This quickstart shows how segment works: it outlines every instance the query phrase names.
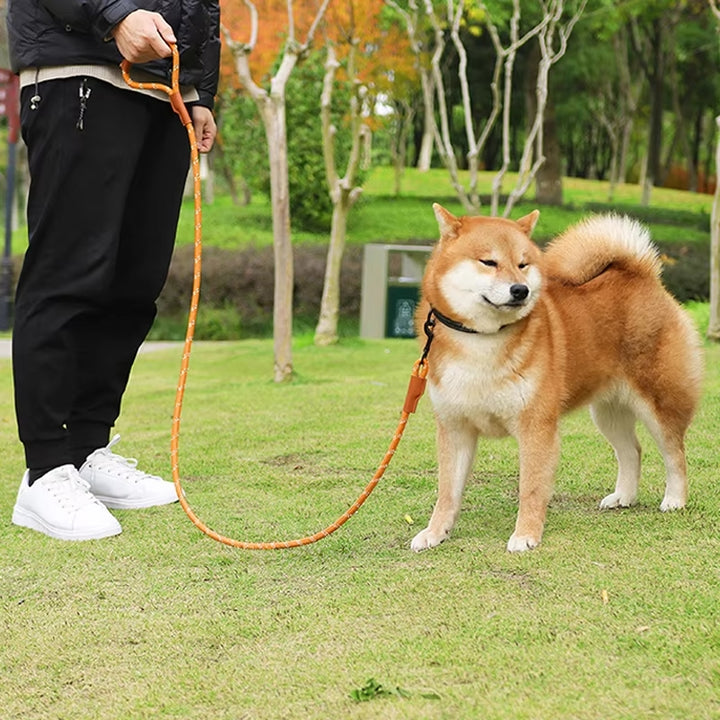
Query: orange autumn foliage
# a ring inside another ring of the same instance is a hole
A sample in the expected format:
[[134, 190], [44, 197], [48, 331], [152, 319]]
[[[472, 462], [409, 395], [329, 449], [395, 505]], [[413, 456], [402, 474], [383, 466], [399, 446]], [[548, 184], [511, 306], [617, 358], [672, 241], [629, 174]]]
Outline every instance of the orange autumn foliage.
[[[340, 62], [346, 58], [350, 41], [357, 41], [356, 74], [361, 82], [371, 84], [378, 90], [387, 92], [397, 76], [413, 77], [412, 57], [403, 27], [384, 20], [382, 16], [386, 8], [384, 0], [332, 0], [323, 23], [315, 37], [314, 50], [321, 50], [325, 41], [333, 41]], [[288, 35], [287, 0], [254, 0], [258, 18], [258, 30], [257, 41], [249, 59], [255, 82], [266, 86], [270, 79], [273, 68], [282, 54]], [[250, 42], [250, 14], [243, 0], [221, 0], [222, 22], [236, 42]], [[317, 1], [300, 0], [292, 5], [296, 41], [303, 43], [319, 6]], [[222, 87], [238, 87], [239, 83], [231, 52], [224, 46], [222, 68]]]

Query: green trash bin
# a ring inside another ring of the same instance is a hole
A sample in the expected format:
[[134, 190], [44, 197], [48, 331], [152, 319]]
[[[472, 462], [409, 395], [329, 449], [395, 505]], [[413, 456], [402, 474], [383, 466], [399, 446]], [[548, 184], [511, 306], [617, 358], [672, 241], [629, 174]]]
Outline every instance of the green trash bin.
[[416, 336], [414, 325], [415, 310], [419, 300], [419, 286], [415, 283], [390, 283], [387, 288], [386, 315], [385, 336], [397, 338], [411, 338]]
[[371, 244], [364, 246], [362, 276], [360, 319], [360, 338], [415, 338], [414, 320], [415, 310], [419, 301], [421, 284], [427, 259], [433, 246], [390, 244]]

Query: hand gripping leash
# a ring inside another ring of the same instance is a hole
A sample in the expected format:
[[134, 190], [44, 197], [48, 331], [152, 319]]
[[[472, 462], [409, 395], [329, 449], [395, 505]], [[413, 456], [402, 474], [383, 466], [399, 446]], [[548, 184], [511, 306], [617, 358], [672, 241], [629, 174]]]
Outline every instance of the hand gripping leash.
[[412, 371], [404, 405], [398, 425], [387, 451], [375, 474], [351, 507], [332, 524], [310, 536], [287, 541], [249, 542], [232, 539], [209, 528], [194, 512], [187, 502], [181, 483], [178, 462], [181, 414], [199, 302], [201, 274], [202, 240], [201, 188], [197, 142], [191, 118], [184, 104], [179, 88], [179, 55], [175, 45], [171, 45], [173, 59], [170, 86], [155, 82], [145, 83], [135, 82], [130, 76], [131, 63], [126, 60], [121, 63], [122, 76], [131, 88], [160, 90], [168, 94], [172, 107], [188, 131], [194, 187], [194, 213], [195, 217], [193, 283], [186, 335], [179, 376], [171, 432], [171, 461], [173, 481], [182, 508], [196, 527], [214, 540], [232, 547], [250, 550], [268, 550], [292, 548], [310, 544], [326, 537], [337, 530], [360, 508], [379, 482], [389, 464], [402, 437], [410, 413], [415, 412], [418, 402], [424, 391], [428, 369], [427, 356], [432, 339], [432, 324], [426, 322], [425, 329], [428, 339], [422, 357], [416, 361]]

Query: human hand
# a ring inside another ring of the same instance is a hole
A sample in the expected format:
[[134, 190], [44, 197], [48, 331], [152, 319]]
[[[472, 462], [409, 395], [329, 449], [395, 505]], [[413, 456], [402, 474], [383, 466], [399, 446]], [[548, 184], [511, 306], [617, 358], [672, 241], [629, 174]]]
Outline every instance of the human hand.
[[205, 153], [209, 152], [213, 145], [217, 132], [217, 128], [213, 114], [209, 108], [198, 105], [192, 106], [192, 118], [197, 144], [198, 151]]
[[172, 52], [169, 45], [177, 42], [172, 28], [159, 13], [142, 10], [136, 10], [129, 14], [113, 28], [112, 33], [119, 51], [124, 58], [132, 63], [142, 63], [170, 56]]

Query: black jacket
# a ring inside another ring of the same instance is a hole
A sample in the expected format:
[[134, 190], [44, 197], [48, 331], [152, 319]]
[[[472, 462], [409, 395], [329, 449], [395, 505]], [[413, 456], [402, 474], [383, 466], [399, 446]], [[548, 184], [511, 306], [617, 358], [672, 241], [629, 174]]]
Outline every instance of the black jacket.
[[[118, 65], [122, 58], [110, 36], [111, 29], [134, 10], [143, 9], [160, 13], [172, 27], [177, 38], [181, 69], [180, 83], [195, 86], [198, 91], [201, 104], [212, 108], [218, 84], [220, 48], [219, 26], [220, 22], [219, 0], [9, 0], [7, 15], [11, 65], [15, 72], [28, 67], [47, 67], [77, 64], [95, 64]], [[145, 63], [142, 68], [169, 81], [170, 60]]]

